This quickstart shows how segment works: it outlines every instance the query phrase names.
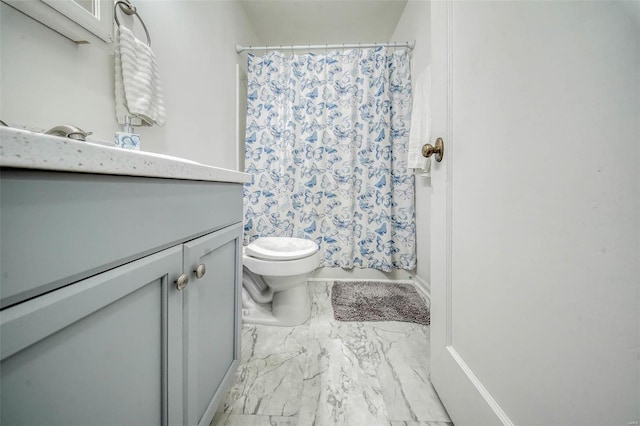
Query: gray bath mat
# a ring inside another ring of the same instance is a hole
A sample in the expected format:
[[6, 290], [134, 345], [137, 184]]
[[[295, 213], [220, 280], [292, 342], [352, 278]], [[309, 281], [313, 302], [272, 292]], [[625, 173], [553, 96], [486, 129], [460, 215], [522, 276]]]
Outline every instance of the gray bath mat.
[[426, 325], [430, 325], [430, 313], [424, 301], [415, 288], [409, 284], [403, 284], [380, 282], [355, 282], [335, 281], [333, 286], [331, 299], [334, 312], [334, 319], [341, 321], [394, 321], [411, 322]]

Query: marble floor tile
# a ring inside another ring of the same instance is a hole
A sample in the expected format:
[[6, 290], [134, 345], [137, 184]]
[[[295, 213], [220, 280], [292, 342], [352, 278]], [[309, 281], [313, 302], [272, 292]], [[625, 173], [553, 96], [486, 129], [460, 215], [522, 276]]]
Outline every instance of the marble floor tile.
[[217, 413], [216, 415], [210, 424], [210, 426], [298, 426], [298, 421], [297, 417], [268, 416], [248, 415], [233, 414]]
[[310, 330], [310, 337], [317, 339], [340, 339], [347, 336], [353, 335], [354, 330], [358, 334], [358, 330], [362, 328], [365, 323], [361, 322], [348, 322], [335, 320], [331, 301], [331, 289], [334, 282], [317, 282], [310, 286], [310, 297], [312, 309], [311, 317], [308, 323]]
[[331, 292], [332, 282], [310, 282], [308, 285], [312, 314], [309, 323], [311, 324], [325, 318], [333, 318], [333, 312], [331, 302]]
[[362, 425], [409, 426], [453, 426], [429, 379], [429, 326], [400, 322], [343, 322], [334, 320], [331, 298], [332, 281], [312, 282], [308, 284], [312, 314], [305, 324], [295, 327], [244, 326], [242, 355], [235, 381], [211, 426], [279, 425], [324, 426], [333, 425], [358, 426]]
[[370, 329], [371, 340], [377, 343], [380, 362], [376, 366], [377, 373], [383, 386], [383, 394], [388, 412], [391, 420], [435, 421], [451, 421], [442, 405], [429, 379], [429, 348], [428, 327], [417, 324], [396, 322], [381, 322], [379, 323], [370, 323]]
[[342, 341], [337, 339], [315, 339], [309, 341], [302, 401], [299, 417], [299, 425], [389, 425], [379, 380], [368, 359], [364, 358]]
[[242, 359], [237, 371], [235, 381], [225, 400], [219, 410], [225, 413], [282, 416], [296, 416], [299, 410], [304, 370], [305, 355], [307, 351], [307, 330], [302, 327], [243, 326]]

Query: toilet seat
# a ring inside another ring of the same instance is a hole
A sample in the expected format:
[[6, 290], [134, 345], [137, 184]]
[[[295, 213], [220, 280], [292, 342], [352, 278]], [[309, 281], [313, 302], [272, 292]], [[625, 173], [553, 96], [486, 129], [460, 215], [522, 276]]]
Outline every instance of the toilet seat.
[[[311, 255], [297, 259], [285, 260], [266, 260], [251, 256], [246, 253], [246, 246], [243, 251], [243, 265], [250, 269], [254, 273], [262, 276], [279, 277], [284, 277], [309, 273], [317, 268], [320, 262], [320, 253], [317, 251]], [[267, 283], [270, 287], [274, 287], [277, 292], [280, 288], [275, 288], [276, 285]]]
[[269, 260], [292, 260], [301, 259], [312, 255], [317, 252], [319, 248], [317, 244], [313, 241], [300, 238], [286, 237], [261, 237], [249, 244], [245, 248], [245, 254], [258, 259]]

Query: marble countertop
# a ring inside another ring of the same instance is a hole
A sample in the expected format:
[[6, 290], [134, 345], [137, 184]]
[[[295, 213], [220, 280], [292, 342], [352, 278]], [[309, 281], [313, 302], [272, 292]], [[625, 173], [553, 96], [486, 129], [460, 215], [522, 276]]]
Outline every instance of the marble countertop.
[[78, 141], [60, 137], [41, 134], [25, 130], [5, 127], [0, 127], [0, 166], [4, 167], [101, 174], [150, 177], [189, 180], [241, 183], [250, 182], [251, 176], [247, 173], [215, 167], [176, 157], [148, 152], [127, 150], [95, 143]]

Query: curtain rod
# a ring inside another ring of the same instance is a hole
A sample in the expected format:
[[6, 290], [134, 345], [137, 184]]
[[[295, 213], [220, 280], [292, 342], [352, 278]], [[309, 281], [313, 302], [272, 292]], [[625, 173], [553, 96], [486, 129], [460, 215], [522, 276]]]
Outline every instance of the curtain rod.
[[407, 47], [411, 50], [413, 50], [415, 46], [415, 41], [409, 42], [385, 43], [362, 43], [340, 44], [310, 45], [284, 45], [262, 46], [246, 46], [236, 45], [235, 47], [237, 54], [247, 51], [283, 50], [287, 51], [290, 50], [304, 50], [327, 49], [367, 48], [384, 47]]

